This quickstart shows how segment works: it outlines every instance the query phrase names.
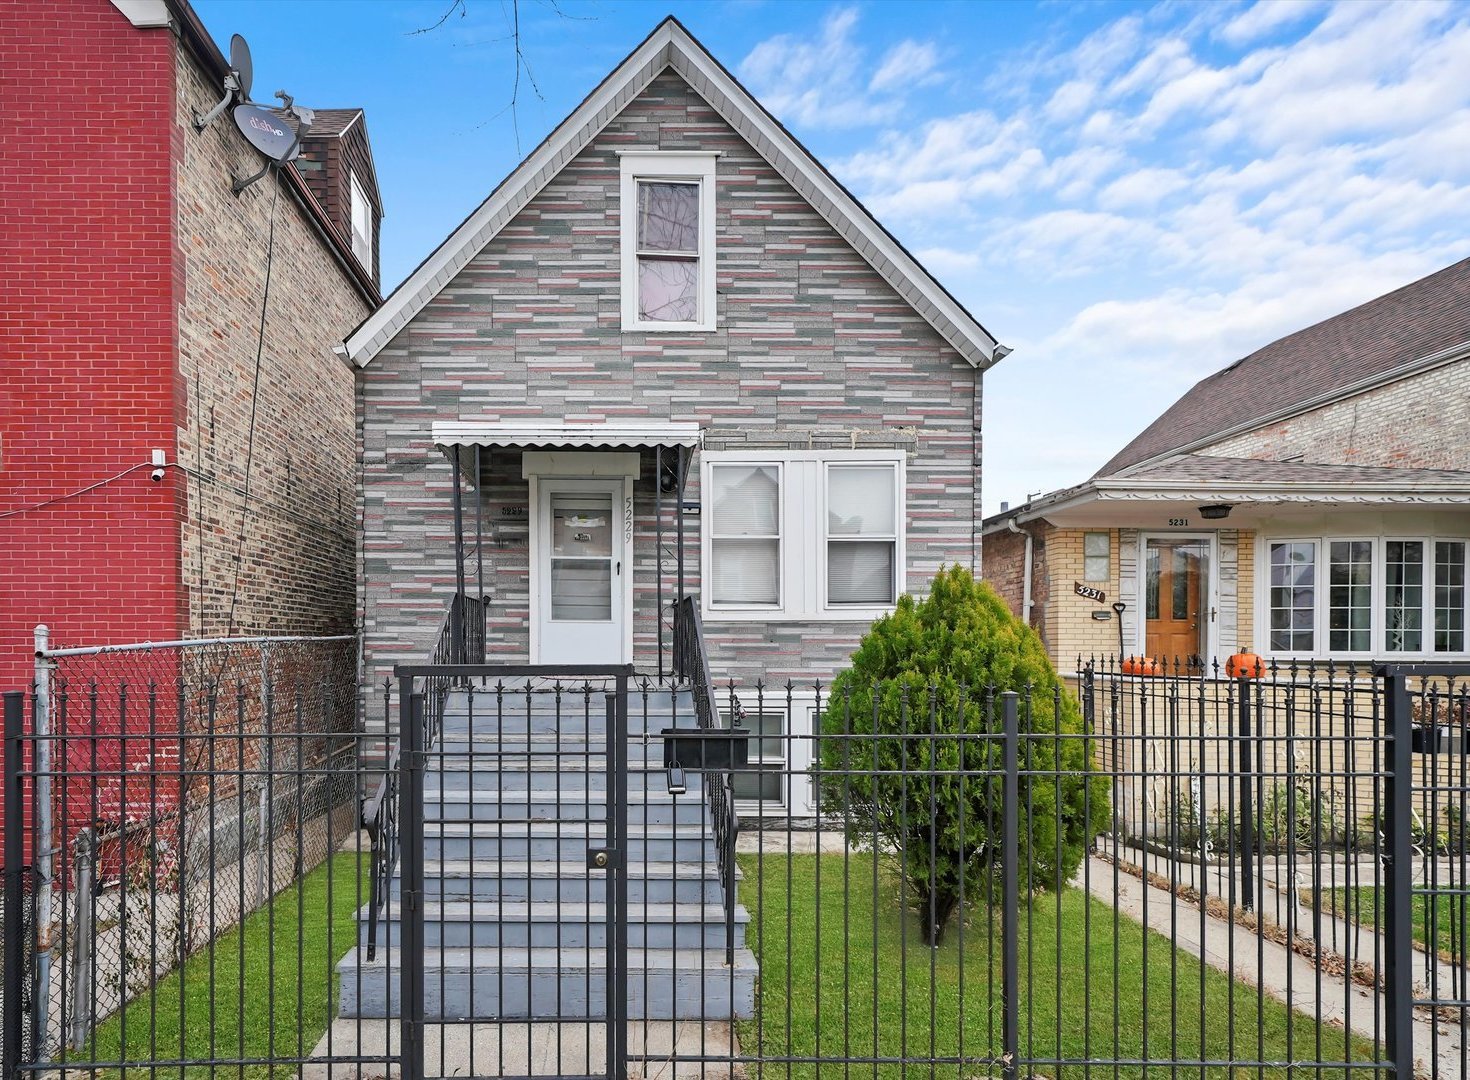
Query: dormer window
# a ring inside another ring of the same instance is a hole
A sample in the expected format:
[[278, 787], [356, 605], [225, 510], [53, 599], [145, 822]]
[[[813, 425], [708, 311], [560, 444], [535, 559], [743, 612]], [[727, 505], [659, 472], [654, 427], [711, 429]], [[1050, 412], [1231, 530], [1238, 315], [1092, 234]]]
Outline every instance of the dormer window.
[[350, 173], [352, 235], [351, 240], [353, 254], [369, 275], [374, 275], [373, 248], [374, 215], [372, 205], [367, 196], [355, 173]]
[[623, 329], [647, 331], [706, 331], [715, 329], [714, 248], [714, 196], [715, 154], [638, 152], [624, 154], [621, 159]]

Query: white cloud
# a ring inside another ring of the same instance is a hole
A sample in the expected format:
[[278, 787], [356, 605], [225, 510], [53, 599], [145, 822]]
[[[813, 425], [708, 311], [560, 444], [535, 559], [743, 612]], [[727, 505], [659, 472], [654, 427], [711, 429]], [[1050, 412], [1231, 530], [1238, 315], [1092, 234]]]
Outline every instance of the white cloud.
[[1317, 13], [1321, 8], [1321, 3], [1316, 0], [1258, 0], [1219, 29], [1218, 36], [1230, 44], [1244, 45]]
[[875, 92], [898, 90], [927, 83], [938, 64], [938, 52], [933, 44], [906, 40], [892, 48], [868, 83], [868, 90]]
[[938, 76], [939, 53], [933, 44], [905, 39], [890, 49], [872, 72], [867, 50], [855, 40], [859, 17], [856, 8], [842, 8], [829, 14], [814, 40], [791, 34], [779, 34], [756, 45], [739, 67], [739, 75], [770, 110], [786, 122], [814, 128], [842, 128], [879, 124], [896, 119], [902, 112], [907, 93], [916, 87], [931, 84]]
[[[1192, 7], [1163, 0], [1152, 8], [1111, 20], [1069, 45], [1056, 38], [988, 71], [961, 111], [882, 111], [908, 69], [920, 80], [938, 68], [935, 52], [909, 40], [893, 45], [874, 62], [861, 57], [855, 22], [830, 20], [817, 41], [781, 44], [782, 71], [806, 71], [802, 91], [828, 106], [820, 123], [831, 126], [838, 85], [853, 98], [844, 108], [883, 127], [831, 165], [1017, 355], [987, 377], [987, 471], [999, 470], [1002, 496], [1037, 487], [1078, 482], [1201, 376], [1276, 338], [1470, 255], [1470, 103], [1470, 7], [1431, 0], [1408, 5], [1319, 0]], [[994, 422], [997, 415], [1034, 415], [1056, 386], [1087, 387], [1101, 422], [1044, 467], [1034, 425]], [[1119, 392], [1096, 373], [1146, 375]], [[965, 72], [946, 74], [962, 87]]]

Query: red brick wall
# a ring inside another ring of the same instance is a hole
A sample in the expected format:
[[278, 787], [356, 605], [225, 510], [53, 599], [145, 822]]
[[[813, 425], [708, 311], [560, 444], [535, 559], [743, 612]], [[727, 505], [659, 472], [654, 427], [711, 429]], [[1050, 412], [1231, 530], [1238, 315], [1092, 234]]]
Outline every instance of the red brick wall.
[[[137, 30], [106, 0], [9, 0], [0, 7], [0, 100], [8, 101], [13, 141], [0, 162], [0, 354], [0, 515], [0, 566], [0, 689], [30, 683], [32, 626], [44, 620], [61, 643], [176, 638], [184, 617], [177, 518], [184, 490], [174, 470], [160, 484], [150, 481], [149, 450], [162, 447], [173, 461], [175, 422], [185, 403], [174, 376], [176, 272], [173, 257], [174, 41], [167, 29]], [[142, 468], [95, 491], [43, 509], [11, 513], [104, 480], [135, 465]]]

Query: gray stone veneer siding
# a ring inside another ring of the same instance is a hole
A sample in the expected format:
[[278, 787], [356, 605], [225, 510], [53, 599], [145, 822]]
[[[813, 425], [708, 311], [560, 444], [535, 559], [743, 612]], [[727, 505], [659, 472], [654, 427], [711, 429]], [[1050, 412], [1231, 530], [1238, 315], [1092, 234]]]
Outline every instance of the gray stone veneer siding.
[[[666, 72], [635, 100], [415, 317], [361, 373], [359, 408], [362, 468], [360, 605], [367, 683], [382, 683], [395, 663], [428, 658], [455, 584], [450, 465], [430, 443], [434, 420], [696, 420], [705, 431], [706, 448], [861, 446], [907, 449], [907, 587], [919, 591], [942, 564], [977, 562], [978, 376], [681, 78]], [[621, 330], [618, 147], [717, 150], [717, 330], [702, 334], [625, 333]], [[708, 623], [706, 633], [716, 678], [825, 681], [844, 663], [866, 626], [852, 623]], [[492, 657], [523, 661], [528, 657], [528, 554], [514, 529], [500, 527], [499, 505], [527, 500], [518, 451], [488, 451], [486, 576], [491, 605], [487, 644]], [[645, 451], [635, 499], [635, 664], [652, 673], [657, 640], [652, 451]], [[698, 520], [690, 518], [687, 587], [699, 588]], [[674, 584], [673, 506], [666, 507], [665, 597]], [[689, 497], [698, 499], [696, 461]]]

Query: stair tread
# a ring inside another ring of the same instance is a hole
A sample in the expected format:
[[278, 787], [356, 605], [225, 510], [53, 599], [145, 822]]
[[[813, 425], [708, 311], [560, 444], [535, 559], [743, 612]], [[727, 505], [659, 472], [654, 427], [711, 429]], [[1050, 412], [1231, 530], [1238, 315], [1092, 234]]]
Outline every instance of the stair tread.
[[[472, 788], [445, 788], [425, 782], [424, 799], [426, 804], [438, 802], [496, 802], [511, 806], [524, 805], [528, 803], [568, 801], [573, 805], [603, 805], [606, 801], [606, 792], [590, 792], [598, 798], [577, 798], [569, 801], [567, 796], [588, 794], [579, 790], [559, 789], [554, 787], [520, 789], [509, 792], [494, 792], [478, 791]], [[628, 802], [672, 803], [681, 800], [704, 805], [702, 797], [686, 793], [680, 796], [672, 795], [665, 790], [635, 790], [627, 791], [625, 797]], [[492, 794], [505, 797], [486, 798]]]
[[[604, 821], [552, 821], [511, 819], [507, 820], [442, 821], [424, 821], [423, 826], [425, 838], [518, 839], [522, 838], [571, 839], [599, 840], [608, 836]], [[704, 823], [638, 823], [635, 830], [630, 825], [630, 839], [686, 839], [690, 840], [711, 839]]]
[[[608, 906], [605, 902], [533, 901], [455, 900], [449, 901], [425, 899], [423, 908], [426, 921], [454, 922], [467, 921], [490, 923], [499, 922], [522, 925], [567, 922], [582, 924], [600, 924], [605, 918]], [[725, 922], [725, 912], [722, 904], [691, 902], [628, 902], [629, 922], [673, 922], [682, 925]], [[399, 901], [388, 901], [380, 918], [395, 919], [402, 906]], [[736, 923], [747, 923], [750, 915], [743, 906], [737, 905], [733, 916]], [[369, 917], [370, 904], [358, 911], [358, 918], [364, 921]]]
[[[529, 876], [540, 878], [581, 879], [602, 871], [591, 871], [585, 861], [506, 859], [424, 860], [425, 879], [466, 877], [486, 879]], [[662, 861], [646, 862], [641, 860], [627, 863], [627, 876], [630, 881], [670, 877], [676, 880], [708, 880], [719, 876], [718, 866], [712, 861]], [[738, 866], [735, 875], [741, 877]]]
[[[520, 968], [540, 973], [565, 975], [570, 972], [605, 969], [609, 950], [605, 948], [534, 946], [479, 947], [457, 946], [446, 947], [426, 946], [423, 951], [425, 969], [440, 972], [457, 969], [482, 974]], [[631, 976], [639, 971], [680, 970], [724, 973], [755, 974], [757, 966], [753, 953], [747, 948], [736, 948], [732, 968], [724, 965], [724, 948], [653, 948], [629, 947], [624, 952], [626, 968]], [[368, 961], [360, 946], [351, 949], [339, 963], [338, 968], [381, 968], [397, 972], [402, 966], [399, 946], [379, 946], [375, 960]], [[499, 961], [493, 968], [488, 962], [492, 953]]]

